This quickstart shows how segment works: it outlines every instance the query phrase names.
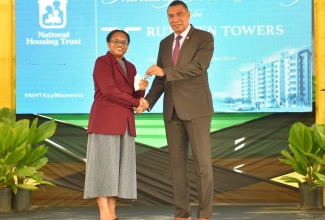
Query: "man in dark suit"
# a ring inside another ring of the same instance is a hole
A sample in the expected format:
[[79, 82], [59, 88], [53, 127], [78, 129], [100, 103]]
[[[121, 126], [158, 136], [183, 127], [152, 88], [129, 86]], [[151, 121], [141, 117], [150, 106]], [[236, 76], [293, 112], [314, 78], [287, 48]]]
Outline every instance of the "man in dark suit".
[[[173, 186], [174, 200], [176, 208], [175, 220], [186, 219], [191, 219], [190, 199], [190, 193], [187, 167], [188, 149], [190, 144], [192, 149], [197, 179], [197, 186], [199, 206], [197, 212], [198, 220], [211, 219], [213, 202], [213, 181], [210, 136], [211, 118], [214, 111], [212, 103], [212, 98], [208, 82], [208, 75], [207, 70], [213, 55], [214, 47], [214, 40], [212, 34], [195, 28], [189, 24], [190, 14], [186, 4], [181, 1], [173, 1], [168, 7], [167, 12], [170, 25], [174, 32], [161, 41], [156, 65], [151, 66], [146, 73], [147, 76], [155, 75], [151, 89], [145, 98], [148, 102], [149, 110], [153, 107], [160, 96], [164, 93], [164, 104], [163, 110], [168, 146], [170, 155], [171, 171]], [[175, 52], [175, 47], [180, 50]], [[177, 59], [173, 65], [173, 59]]]

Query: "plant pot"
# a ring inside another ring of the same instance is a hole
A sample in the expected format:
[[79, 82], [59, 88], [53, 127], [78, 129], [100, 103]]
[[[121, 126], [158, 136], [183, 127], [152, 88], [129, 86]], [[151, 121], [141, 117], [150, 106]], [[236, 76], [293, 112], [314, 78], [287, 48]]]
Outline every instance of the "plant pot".
[[17, 194], [12, 193], [11, 208], [12, 210], [16, 210], [21, 211], [30, 210], [31, 206], [31, 202], [32, 192], [31, 190], [23, 189], [18, 188]]
[[0, 191], [0, 212], [9, 212], [11, 209], [11, 197], [12, 189], [10, 188], [1, 188]]
[[315, 186], [316, 185], [303, 184], [299, 184], [300, 200], [300, 207], [304, 209], [322, 209], [323, 207], [323, 187], [318, 187], [312, 190], [310, 190], [311, 188]]

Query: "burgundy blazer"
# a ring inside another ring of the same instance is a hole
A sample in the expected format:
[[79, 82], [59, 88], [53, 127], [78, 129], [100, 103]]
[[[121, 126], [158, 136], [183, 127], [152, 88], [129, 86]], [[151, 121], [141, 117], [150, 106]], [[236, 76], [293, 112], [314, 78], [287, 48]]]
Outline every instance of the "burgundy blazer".
[[122, 67], [114, 56], [109, 52], [104, 56], [98, 57], [95, 63], [93, 75], [95, 92], [94, 97], [94, 101], [91, 108], [87, 133], [93, 133], [115, 135], [121, 135], [125, 133], [128, 124], [131, 135], [136, 137], [135, 121], [133, 107], [137, 107], [140, 105], [139, 98], [144, 96], [145, 91], [135, 91], [134, 86], [134, 78], [136, 74], [136, 70], [135, 66], [123, 57], [123, 61], [125, 62], [128, 74], [125, 73]]

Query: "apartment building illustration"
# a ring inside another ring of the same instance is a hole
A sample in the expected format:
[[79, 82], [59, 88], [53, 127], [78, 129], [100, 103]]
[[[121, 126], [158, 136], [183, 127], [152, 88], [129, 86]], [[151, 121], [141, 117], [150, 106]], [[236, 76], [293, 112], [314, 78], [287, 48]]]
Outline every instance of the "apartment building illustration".
[[242, 100], [249, 103], [256, 104], [266, 107], [280, 107], [295, 108], [312, 106], [312, 54], [311, 49], [307, 47], [294, 51], [285, 51], [281, 52], [276, 60], [263, 63], [257, 64], [250, 70], [241, 73], [241, 92]]

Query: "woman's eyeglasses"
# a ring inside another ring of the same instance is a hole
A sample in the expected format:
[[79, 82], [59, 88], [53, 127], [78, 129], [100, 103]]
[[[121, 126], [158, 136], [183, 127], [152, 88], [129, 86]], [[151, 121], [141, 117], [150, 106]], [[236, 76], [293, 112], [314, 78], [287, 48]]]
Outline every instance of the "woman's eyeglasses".
[[128, 45], [128, 41], [123, 41], [122, 39], [122, 41], [115, 39], [110, 41], [111, 43], [116, 45], [120, 44], [124, 46]]

